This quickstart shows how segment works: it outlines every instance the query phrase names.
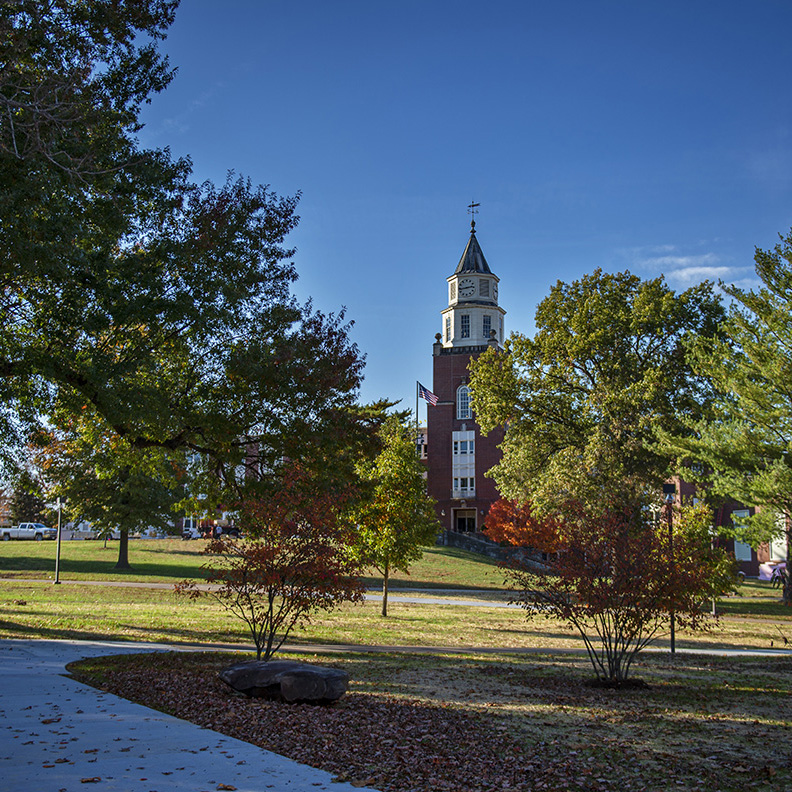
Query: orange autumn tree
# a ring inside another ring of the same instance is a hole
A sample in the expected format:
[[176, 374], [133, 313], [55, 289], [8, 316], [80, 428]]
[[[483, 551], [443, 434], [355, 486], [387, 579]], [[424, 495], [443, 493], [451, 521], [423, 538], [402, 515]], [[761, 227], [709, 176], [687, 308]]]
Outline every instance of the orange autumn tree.
[[665, 630], [673, 613], [679, 626], [695, 630], [706, 628], [710, 616], [701, 608], [704, 600], [727, 592], [734, 583], [733, 563], [723, 550], [712, 546], [709, 515], [705, 508], [680, 509], [674, 521], [673, 553], [666, 522], [639, 508], [614, 508], [595, 512], [579, 503], [567, 504], [563, 518], [540, 520], [532, 516], [529, 508], [503, 502], [492, 514], [490, 536], [553, 554], [545, 564], [514, 560], [506, 574], [517, 591], [512, 601], [521, 605], [530, 617], [561, 619], [580, 634], [598, 680], [616, 687], [626, 682], [635, 656]]
[[492, 504], [484, 523], [484, 533], [494, 541], [520, 547], [530, 548], [545, 553], [555, 553], [561, 534], [561, 524], [551, 517], [539, 517], [534, 513], [529, 504], [520, 504], [512, 500], [502, 499]]
[[294, 629], [307, 621], [316, 611], [329, 611], [344, 602], [362, 601], [364, 593], [359, 564], [351, 558], [347, 548], [352, 539], [350, 524], [338, 517], [350, 496], [349, 491], [335, 493], [313, 487], [311, 477], [295, 465], [283, 480], [281, 488], [269, 496], [250, 497], [239, 504], [237, 524], [242, 528], [242, 539], [236, 539], [225, 535], [210, 542], [204, 552], [211, 558], [203, 567], [210, 589], [199, 588], [196, 581], [184, 581], [175, 588], [193, 598], [208, 596], [245, 623], [256, 647], [257, 659], [267, 661], [277, 652]]

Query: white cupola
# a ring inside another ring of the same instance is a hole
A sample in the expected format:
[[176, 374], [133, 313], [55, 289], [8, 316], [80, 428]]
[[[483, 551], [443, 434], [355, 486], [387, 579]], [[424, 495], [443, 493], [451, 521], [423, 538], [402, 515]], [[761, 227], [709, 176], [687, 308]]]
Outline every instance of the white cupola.
[[505, 311], [498, 305], [498, 288], [499, 278], [491, 272], [476, 237], [475, 220], [471, 222], [470, 238], [454, 274], [448, 277], [448, 307], [442, 311], [441, 343], [444, 348], [482, 347], [494, 341], [499, 345], [503, 343]]

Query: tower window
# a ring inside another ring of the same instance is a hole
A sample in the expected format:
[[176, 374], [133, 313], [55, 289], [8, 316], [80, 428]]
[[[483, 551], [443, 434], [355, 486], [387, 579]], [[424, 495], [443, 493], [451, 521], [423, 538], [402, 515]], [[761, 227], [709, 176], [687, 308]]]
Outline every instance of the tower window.
[[460, 334], [462, 338], [470, 338], [470, 316], [466, 314], [460, 316]]
[[475, 441], [473, 438], [468, 440], [453, 440], [453, 451], [454, 455], [472, 455], [475, 453], [475, 449], [474, 445]]
[[472, 418], [470, 402], [470, 393], [468, 385], [461, 385], [457, 391], [457, 419], [462, 420], [468, 420]]
[[489, 280], [485, 279], [480, 279], [479, 284], [479, 295], [482, 297], [489, 297], [490, 293], [490, 284]]
[[455, 280], [450, 283], [450, 301], [454, 301], [457, 296], [457, 285]]
[[490, 335], [491, 327], [491, 315], [483, 315], [483, 335], [485, 339], [489, 339]]
[[450, 343], [451, 337], [451, 318], [450, 314], [445, 317], [445, 341]]

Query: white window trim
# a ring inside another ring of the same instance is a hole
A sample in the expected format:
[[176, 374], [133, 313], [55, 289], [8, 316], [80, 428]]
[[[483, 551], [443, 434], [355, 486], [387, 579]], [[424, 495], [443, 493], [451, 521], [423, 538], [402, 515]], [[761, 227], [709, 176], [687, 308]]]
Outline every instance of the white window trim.
[[[470, 390], [468, 385], [462, 385], [457, 389], [456, 398], [456, 416], [458, 420], [472, 420], [472, 409], [470, 403]], [[465, 404], [466, 410], [462, 410], [462, 399], [463, 393], [466, 397]]]

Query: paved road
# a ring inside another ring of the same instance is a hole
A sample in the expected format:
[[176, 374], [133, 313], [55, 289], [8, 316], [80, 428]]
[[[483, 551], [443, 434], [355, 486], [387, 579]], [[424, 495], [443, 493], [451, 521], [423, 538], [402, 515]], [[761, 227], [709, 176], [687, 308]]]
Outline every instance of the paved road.
[[63, 675], [67, 663], [83, 657], [176, 648], [153, 644], [0, 639], [0, 792], [133, 792], [208, 792], [220, 789], [236, 789], [242, 792], [354, 792], [358, 789], [347, 783], [333, 783], [329, 773], [311, 768], [257, 747], [149, 709], [79, 683]]

